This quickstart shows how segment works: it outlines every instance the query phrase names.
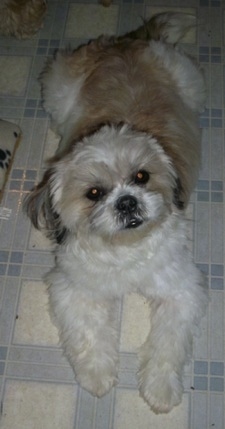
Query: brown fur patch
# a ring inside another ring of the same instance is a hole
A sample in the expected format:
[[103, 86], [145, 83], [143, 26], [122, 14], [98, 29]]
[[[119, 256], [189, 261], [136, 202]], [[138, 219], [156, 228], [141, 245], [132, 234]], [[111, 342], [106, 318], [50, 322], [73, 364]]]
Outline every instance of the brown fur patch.
[[178, 174], [181, 185], [181, 201], [186, 205], [196, 180], [196, 176], [199, 164], [199, 151], [197, 125], [194, 129], [188, 125], [196, 121], [192, 111], [179, 96], [176, 83], [164, 68], [160, 66], [158, 57], [151, 56], [151, 61], [146, 61], [145, 53], [148, 48], [148, 43], [143, 41], [127, 41], [116, 44], [111, 40], [102, 38], [65, 56], [69, 74], [75, 78], [81, 75], [87, 76], [81, 90], [80, 97], [84, 112], [81, 119], [77, 122], [74, 128], [73, 139], [75, 140], [101, 124], [111, 122], [115, 124], [122, 122], [127, 123], [138, 130], [147, 132], [155, 137], [172, 160]]
[[28, 38], [37, 32], [42, 25], [43, 21], [47, 8], [46, 2], [43, 0], [34, 0], [36, 1], [28, 0], [5, 0], [4, 5], [0, 7], [0, 34], [7, 35], [12, 35], [18, 38]]

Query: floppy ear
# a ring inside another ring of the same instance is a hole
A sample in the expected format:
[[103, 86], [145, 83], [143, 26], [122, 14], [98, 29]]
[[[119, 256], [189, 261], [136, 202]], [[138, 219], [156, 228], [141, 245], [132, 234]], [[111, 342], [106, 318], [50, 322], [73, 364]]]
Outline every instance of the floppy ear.
[[55, 241], [59, 244], [61, 244], [65, 241], [68, 231], [62, 224], [60, 216], [53, 208], [52, 198], [50, 186], [51, 178], [53, 174], [53, 168], [49, 168], [44, 175], [42, 181], [33, 189], [29, 195], [25, 198], [23, 206], [25, 212], [31, 220], [31, 221], [35, 228], [39, 230], [43, 230], [49, 238]]
[[180, 179], [178, 177], [176, 180], [176, 185], [173, 190], [173, 202], [176, 207], [180, 210], [183, 210], [185, 206], [184, 199], [182, 193], [183, 195], [183, 190]]

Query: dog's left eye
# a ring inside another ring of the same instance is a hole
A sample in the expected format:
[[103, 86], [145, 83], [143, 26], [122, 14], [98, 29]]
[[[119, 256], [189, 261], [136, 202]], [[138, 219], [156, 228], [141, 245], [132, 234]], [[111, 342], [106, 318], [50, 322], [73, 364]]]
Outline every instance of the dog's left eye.
[[141, 184], [139, 185], [146, 184], [149, 180], [150, 176], [148, 172], [144, 170], [139, 170], [135, 176], [134, 181], [137, 184]]
[[101, 199], [105, 194], [105, 191], [104, 193], [103, 189], [96, 187], [91, 188], [86, 194], [86, 197], [91, 200], [93, 201], [97, 201]]

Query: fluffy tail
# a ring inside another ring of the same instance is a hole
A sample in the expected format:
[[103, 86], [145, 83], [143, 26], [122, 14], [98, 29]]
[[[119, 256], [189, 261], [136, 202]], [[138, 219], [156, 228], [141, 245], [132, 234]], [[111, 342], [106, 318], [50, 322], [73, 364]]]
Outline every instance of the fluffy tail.
[[165, 42], [173, 44], [177, 43], [190, 29], [196, 27], [196, 17], [192, 15], [180, 13], [166, 12], [154, 16], [147, 21], [144, 21], [144, 24], [136, 30], [119, 37], [117, 40], [119, 42], [124, 40], [128, 38], [130, 39], [149, 40], [151, 39], [156, 40], [162, 40]]

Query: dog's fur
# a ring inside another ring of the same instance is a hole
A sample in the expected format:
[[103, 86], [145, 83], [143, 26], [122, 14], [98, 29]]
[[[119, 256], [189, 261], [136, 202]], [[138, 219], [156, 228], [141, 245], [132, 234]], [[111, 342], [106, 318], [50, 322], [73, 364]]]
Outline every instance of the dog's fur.
[[99, 0], [99, 3], [106, 7], [109, 7], [111, 5], [112, 1], [113, 0]]
[[62, 137], [60, 147], [42, 181], [26, 200], [26, 210], [34, 225], [59, 243], [56, 249], [56, 266], [47, 277], [51, 309], [66, 354], [73, 368], [78, 382], [93, 395], [102, 396], [118, 381], [118, 325], [116, 306], [124, 293], [139, 292], [148, 299], [151, 310], [151, 331], [139, 352], [140, 368], [138, 374], [139, 391], [142, 396], [156, 413], [167, 412], [180, 403], [182, 394], [182, 371], [185, 363], [191, 355], [193, 336], [203, 314], [207, 300], [203, 277], [193, 263], [187, 245], [187, 224], [184, 213], [197, 178], [200, 159], [200, 135], [198, 127], [198, 115], [205, 103], [205, 90], [202, 75], [197, 65], [169, 42], [175, 42], [193, 22], [193, 17], [167, 13], [153, 18], [145, 27], [135, 33], [152, 40], [132, 40], [135, 36], [117, 39], [101, 38], [74, 51], [59, 52], [54, 60], [49, 63], [42, 76], [44, 108], [50, 113], [56, 130]]
[[0, 34], [8, 36], [15, 36], [16, 38], [23, 39], [32, 37], [42, 26], [44, 17], [47, 9], [46, 0], [0, 0]]

